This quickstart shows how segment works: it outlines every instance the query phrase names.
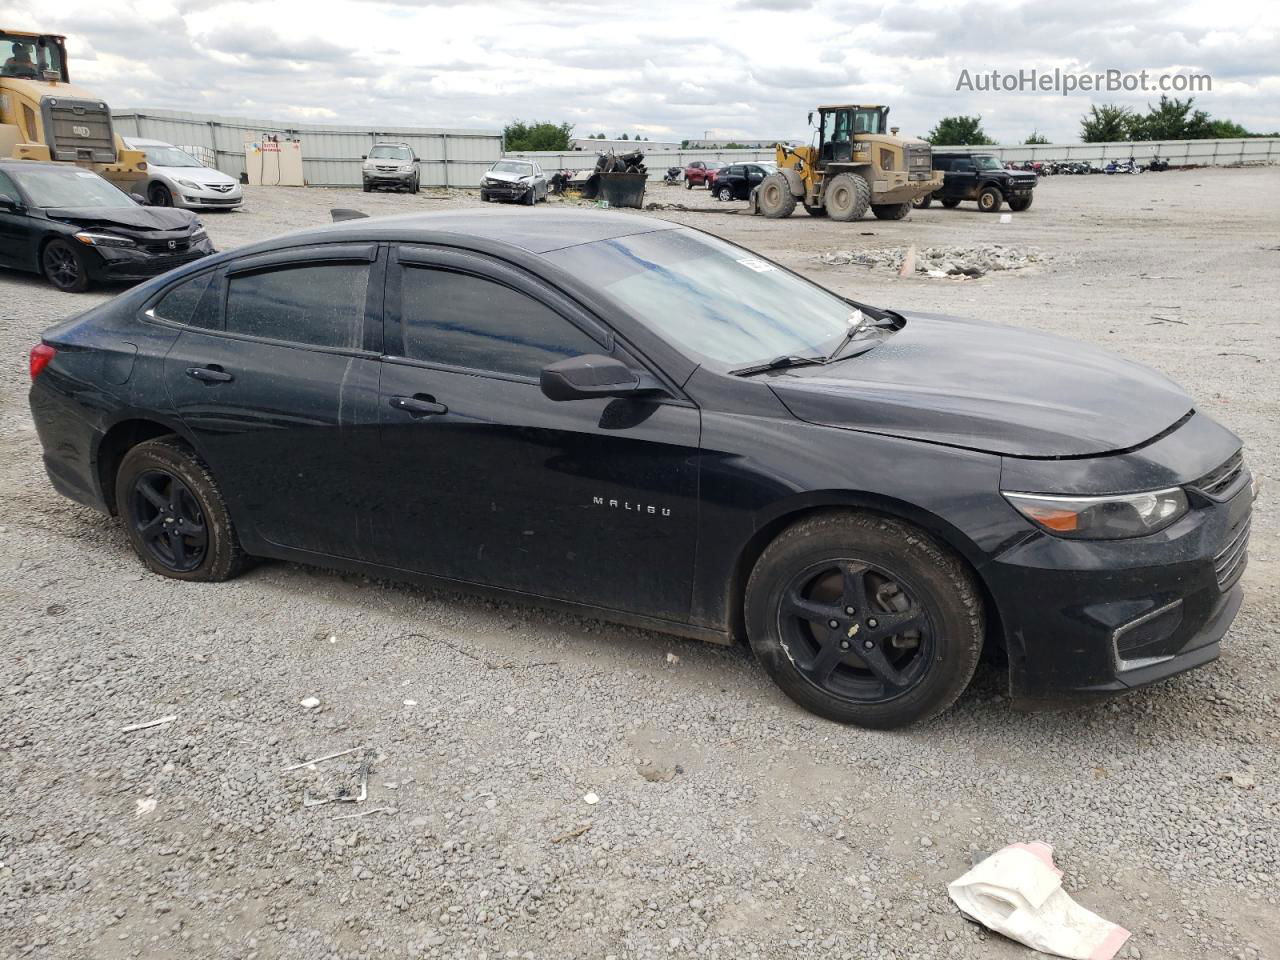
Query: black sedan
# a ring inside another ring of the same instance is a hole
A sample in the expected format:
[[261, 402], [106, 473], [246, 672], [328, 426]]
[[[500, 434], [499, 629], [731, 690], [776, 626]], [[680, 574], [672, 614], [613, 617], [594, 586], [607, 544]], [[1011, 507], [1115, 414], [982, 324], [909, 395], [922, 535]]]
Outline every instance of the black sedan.
[[68, 164], [0, 160], [0, 267], [39, 273], [61, 290], [81, 293], [93, 283], [121, 282], [149, 278], [212, 253], [213, 248], [197, 216], [188, 210], [146, 207], [93, 172]]
[[753, 188], [760, 185], [767, 176], [778, 171], [774, 165], [761, 163], [745, 163], [729, 165], [718, 172], [712, 189], [716, 198], [722, 201], [743, 200], [748, 199]]
[[286, 236], [187, 266], [50, 329], [31, 353], [31, 405], [51, 483], [65, 495], [121, 517], [132, 544], [151, 571], [186, 581], [233, 578], [253, 558], [280, 558], [559, 602], [606, 617], [720, 643], [745, 635], [765, 668], [798, 704], [834, 720], [888, 728], [939, 714], [966, 689], [985, 644], [1005, 657], [1011, 691], [1021, 697], [1126, 690], [1212, 661], [1239, 607], [1254, 489], [1238, 440], [1162, 375], [1096, 348], [1017, 328], [882, 309], [844, 299], [744, 249], [695, 230], [655, 219], [598, 212], [565, 212], [536, 217], [478, 211], [350, 221]]

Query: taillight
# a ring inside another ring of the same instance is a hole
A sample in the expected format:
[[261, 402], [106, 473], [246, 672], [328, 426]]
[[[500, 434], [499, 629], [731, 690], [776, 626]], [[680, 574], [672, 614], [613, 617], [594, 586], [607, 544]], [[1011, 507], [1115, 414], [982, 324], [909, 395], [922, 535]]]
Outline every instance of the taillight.
[[31, 379], [34, 380], [47, 366], [56, 354], [56, 349], [46, 344], [42, 343], [32, 348], [30, 352], [29, 365]]

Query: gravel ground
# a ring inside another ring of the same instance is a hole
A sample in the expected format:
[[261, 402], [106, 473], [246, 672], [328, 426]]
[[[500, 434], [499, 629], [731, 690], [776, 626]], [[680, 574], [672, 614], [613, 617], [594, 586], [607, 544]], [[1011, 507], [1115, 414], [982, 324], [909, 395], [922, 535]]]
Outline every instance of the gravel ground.
[[[962, 921], [944, 892], [977, 852], [1032, 838], [1052, 843], [1076, 899], [1135, 932], [1125, 956], [1280, 958], [1280, 812], [1277, 518], [1265, 491], [1255, 523], [1245, 606], [1215, 665], [1123, 698], [1061, 712], [1028, 714], [1011, 709], [994, 668], [984, 668], [955, 709], [930, 725], [892, 734], [841, 728], [801, 712], [776, 691], [745, 653], [559, 614], [273, 562], [228, 585], [183, 585], [144, 573], [115, 523], [55, 495], [44, 477], [26, 402], [26, 353], [44, 327], [98, 299], [59, 295], [33, 278], [0, 275], [0, 594], [6, 656], [0, 662], [0, 955], [71, 958], [538, 958], [1023, 957], [1029, 952]], [[699, 208], [661, 214], [737, 240], [869, 302], [987, 317], [1094, 341], [1165, 370], [1246, 439], [1255, 471], [1280, 478], [1277, 287], [1280, 276], [1280, 168], [1045, 180], [1032, 210], [1004, 224], [973, 209], [919, 211], [903, 222], [764, 221], [700, 192], [654, 186], [649, 197]], [[474, 195], [400, 197], [327, 190], [249, 189], [246, 210], [204, 218], [221, 248], [325, 220], [332, 205], [395, 213], [476, 204]], [[892, 269], [821, 262], [828, 251], [995, 244], [1039, 251], [1041, 262], [977, 279], [898, 278]], [[373, 750], [366, 803], [304, 807], [304, 798], [358, 788], [361, 753], [286, 774], [286, 764], [362, 745]], [[121, 727], [172, 715], [176, 721], [130, 734]]]

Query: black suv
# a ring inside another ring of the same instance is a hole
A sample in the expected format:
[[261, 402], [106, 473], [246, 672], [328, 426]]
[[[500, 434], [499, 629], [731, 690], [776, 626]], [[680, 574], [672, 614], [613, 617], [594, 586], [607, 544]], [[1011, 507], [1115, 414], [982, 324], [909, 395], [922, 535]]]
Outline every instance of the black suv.
[[916, 200], [913, 204], [918, 208], [927, 208], [936, 197], [946, 208], [953, 208], [963, 201], [976, 201], [980, 212], [997, 213], [1005, 202], [1016, 213], [1031, 208], [1037, 175], [1028, 171], [1007, 170], [998, 158], [990, 154], [947, 153], [934, 151], [932, 159], [933, 169], [944, 171], [944, 182], [941, 189]]
[[772, 164], [752, 163], [730, 165], [718, 171], [711, 188], [716, 198], [723, 201], [740, 200], [747, 200], [752, 189], [761, 184], [767, 175], [778, 172]]

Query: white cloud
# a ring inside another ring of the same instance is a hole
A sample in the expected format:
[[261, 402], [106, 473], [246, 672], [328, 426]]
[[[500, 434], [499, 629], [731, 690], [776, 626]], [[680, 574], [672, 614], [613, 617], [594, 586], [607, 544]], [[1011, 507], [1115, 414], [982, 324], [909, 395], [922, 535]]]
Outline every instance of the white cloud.
[[1159, 94], [1054, 95], [955, 91], [959, 72], [1030, 69], [1190, 71], [1212, 74], [1214, 91], [1197, 95], [1197, 106], [1257, 130], [1279, 127], [1280, 5], [1269, 2], [1223, 4], [1212, 0], [1077, 0], [1066, 7], [1037, 0], [912, 0], [880, 4], [859, 0], [727, 0], [709, 6], [674, 0], [603, 6], [590, 0], [124, 0], [105, 6], [95, 0], [0, 0], [0, 24], [68, 33], [73, 77], [118, 107], [158, 107], [257, 117], [393, 125], [497, 128], [514, 118], [573, 121], [579, 133], [642, 133], [655, 138], [699, 137], [707, 129], [725, 136], [804, 137], [807, 111], [831, 100], [888, 103], [904, 132], [923, 135], [944, 114], [981, 114], [987, 133], [1006, 141], [1021, 140], [1035, 128], [1057, 140], [1074, 140], [1090, 102], [1121, 102], [1140, 107]]

